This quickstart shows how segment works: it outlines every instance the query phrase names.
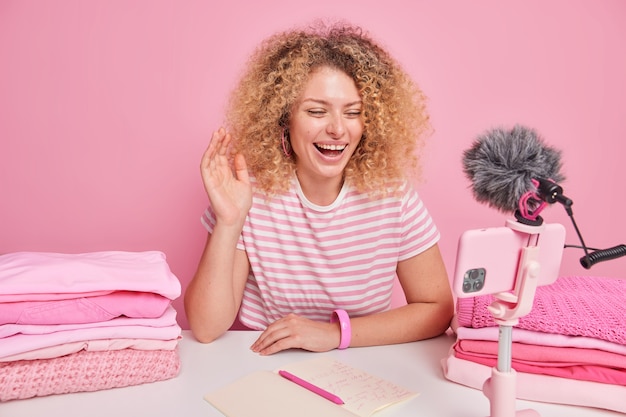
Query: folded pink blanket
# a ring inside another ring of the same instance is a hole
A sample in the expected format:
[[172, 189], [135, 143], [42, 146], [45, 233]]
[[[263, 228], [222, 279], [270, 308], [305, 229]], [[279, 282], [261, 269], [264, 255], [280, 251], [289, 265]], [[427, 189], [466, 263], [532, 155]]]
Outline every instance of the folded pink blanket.
[[[556, 377], [552, 376], [517, 372], [516, 380], [517, 384], [516, 395], [518, 399], [579, 406], [594, 407], [626, 413], [626, 387], [624, 386]], [[491, 376], [491, 367], [458, 358], [452, 352], [442, 360], [442, 364], [445, 377], [451, 381], [481, 390], [485, 380]]]
[[[609, 384], [626, 385], [626, 369], [607, 365], [589, 363], [588, 361], [583, 362], [553, 361], [543, 362], [521, 358], [513, 353], [512, 366], [516, 371], [531, 374], [535, 374], [548, 375], [558, 377]], [[454, 345], [454, 354], [457, 358], [467, 360], [491, 367], [497, 366], [497, 353], [477, 352], [470, 350], [465, 350], [463, 343], [458, 343]]]
[[154, 251], [139, 252], [105, 251], [76, 254], [33, 252], [18, 252], [0, 255], [0, 302], [33, 301], [43, 301], [67, 299], [106, 294], [116, 291], [152, 292], [173, 300], [181, 294], [181, 284], [171, 271], [162, 252]]
[[67, 393], [94, 391], [136, 385], [169, 379], [178, 375], [180, 368], [180, 361], [178, 350], [144, 351], [126, 349], [115, 351], [93, 352], [84, 351], [57, 358], [40, 360], [0, 363], [0, 401], [4, 401]]
[[21, 301], [0, 303], [0, 324], [24, 324], [47, 325], [86, 323], [101, 322], [122, 316], [134, 318], [153, 318], [161, 316], [170, 304], [171, 300], [159, 294], [133, 291], [116, 291], [104, 295], [48, 301]]
[[[517, 328], [549, 333], [590, 337], [626, 345], [626, 280], [614, 278], [592, 277], [562, 277], [550, 285], [538, 287], [531, 312], [520, 319]], [[459, 299], [457, 303], [457, 318], [459, 326], [477, 328], [497, 326], [491, 314], [486, 308], [495, 300], [492, 295]]]

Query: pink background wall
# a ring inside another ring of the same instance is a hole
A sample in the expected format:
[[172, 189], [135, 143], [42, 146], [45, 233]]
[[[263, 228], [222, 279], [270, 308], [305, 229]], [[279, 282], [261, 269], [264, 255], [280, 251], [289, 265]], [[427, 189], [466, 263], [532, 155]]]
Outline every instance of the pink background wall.
[[[490, 128], [521, 123], [538, 130], [549, 144], [563, 150], [566, 194], [574, 200], [574, 213], [587, 244], [604, 248], [626, 242], [624, 167], [626, 144], [626, 2], [619, 0], [503, 1], [384, 1], [320, 0], [313, 2], [281, 1], [193, 1], [155, 0], [133, 1], [53, 1], [3, 0], [0, 4], [0, 253], [20, 250], [72, 252], [107, 250], [162, 250], [185, 288], [193, 273], [206, 235], [198, 221], [206, 201], [197, 166], [211, 132], [220, 125], [226, 97], [246, 57], [259, 40], [272, 32], [319, 17], [345, 18], [366, 28], [393, 52], [428, 94], [435, 133], [425, 153], [425, 180], [419, 189], [443, 233], [441, 245], [450, 275], [453, 271], [457, 238], [467, 228], [503, 225], [507, 216], [474, 201], [462, 172], [461, 155], [476, 136]], [[563, 275], [600, 275], [626, 278], [626, 258], [597, 265], [587, 272], [577, 263], [582, 251], [567, 249], [561, 271]], [[579, 242], [563, 209], [555, 205], [543, 213], [546, 220], [566, 225], [569, 244]], [[181, 299], [176, 301], [181, 325], [187, 326]]]

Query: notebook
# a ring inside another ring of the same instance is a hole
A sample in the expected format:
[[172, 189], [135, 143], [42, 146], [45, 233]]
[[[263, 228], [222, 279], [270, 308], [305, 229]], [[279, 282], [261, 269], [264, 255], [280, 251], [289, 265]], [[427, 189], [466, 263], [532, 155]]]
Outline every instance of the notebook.
[[276, 417], [356, 417], [368, 417], [388, 406], [414, 398], [419, 394], [396, 384], [326, 356], [289, 364], [280, 368], [339, 397], [344, 401], [343, 405], [336, 404], [278, 375], [278, 370], [263, 370], [252, 373], [205, 395], [204, 399], [227, 417], [269, 416]]

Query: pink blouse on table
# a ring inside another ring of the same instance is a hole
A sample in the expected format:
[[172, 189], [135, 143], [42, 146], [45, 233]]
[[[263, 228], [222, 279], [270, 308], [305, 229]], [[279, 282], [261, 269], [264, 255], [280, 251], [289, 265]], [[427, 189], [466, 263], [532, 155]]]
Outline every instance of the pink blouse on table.
[[174, 301], [181, 293], [181, 286], [179, 280], [171, 271], [162, 252], [154, 251], [139, 252], [105, 251], [76, 254], [51, 253], [39, 252], [18, 252], [0, 255], [0, 302], [35, 301], [61, 300], [108, 294], [117, 291], [126, 291], [155, 293]]
[[24, 301], [0, 303], [0, 325], [7, 324], [33, 324], [42, 325], [88, 323], [106, 321], [122, 316], [137, 318], [151, 318], [160, 317], [170, 304], [171, 300], [159, 294], [143, 292], [116, 291], [108, 294], [62, 300], [40, 301]]
[[0, 357], [0, 363], [27, 360], [32, 360], [49, 359], [64, 356], [82, 351], [97, 352], [128, 349], [139, 350], [175, 350], [181, 337], [169, 340], [145, 339], [122, 338], [87, 340], [60, 344], [48, 347], [31, 350], [13, 355]]
[[176, 321], [176, 310], [170, 305], [162, 317], [150, 319], [142, 319], [122, 317], [116, 318], [106, 322], [89, 323], [85, 324], [40, 326], [41, 325], [6, 325], [0, 326], [0, 337], [2, 337], [0, 344], [0, 358], [43, 348], [80, 341], [122, 338], [168, 340], [179, 339], [182, 330]]

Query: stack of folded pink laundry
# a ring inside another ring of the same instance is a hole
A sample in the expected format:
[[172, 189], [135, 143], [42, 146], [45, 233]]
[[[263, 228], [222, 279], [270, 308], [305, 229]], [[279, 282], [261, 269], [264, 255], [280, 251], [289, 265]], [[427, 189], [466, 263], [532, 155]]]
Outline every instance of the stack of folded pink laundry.
[[139, 252], [107, 251], [76, 254], [33, 252], [19, 252], [0, 255], [0, 401], [4, 401], [65, 393], [91, 391], [141, 384], [169, 379], [179, 375], [180, 361], [177, 348], [181, 333], [172, 303], [181, 293], [180, 283], [170, 269], [162, 252], [155, 251]]
[[[626, 413], [626, 307], [626, 280], [614, 278], [574, 276], [560, 278], [551, 285], [538, 287], [531, 312], [520, 319], [518, 324], [513, 328], [512, 367], [516, 370], [517, 398], [538, 401], [600, 408]], [[491, 376], [491, 369], [497, 364], [498, 346], [498, 326], [486, 308], [494, 300], [492, 295], [458, 299], [456, 320], [453, 326], [457, 339], [448, 356], [442, 361], [445, 377], [452, 381], [481, 390], [485, 380]]]

